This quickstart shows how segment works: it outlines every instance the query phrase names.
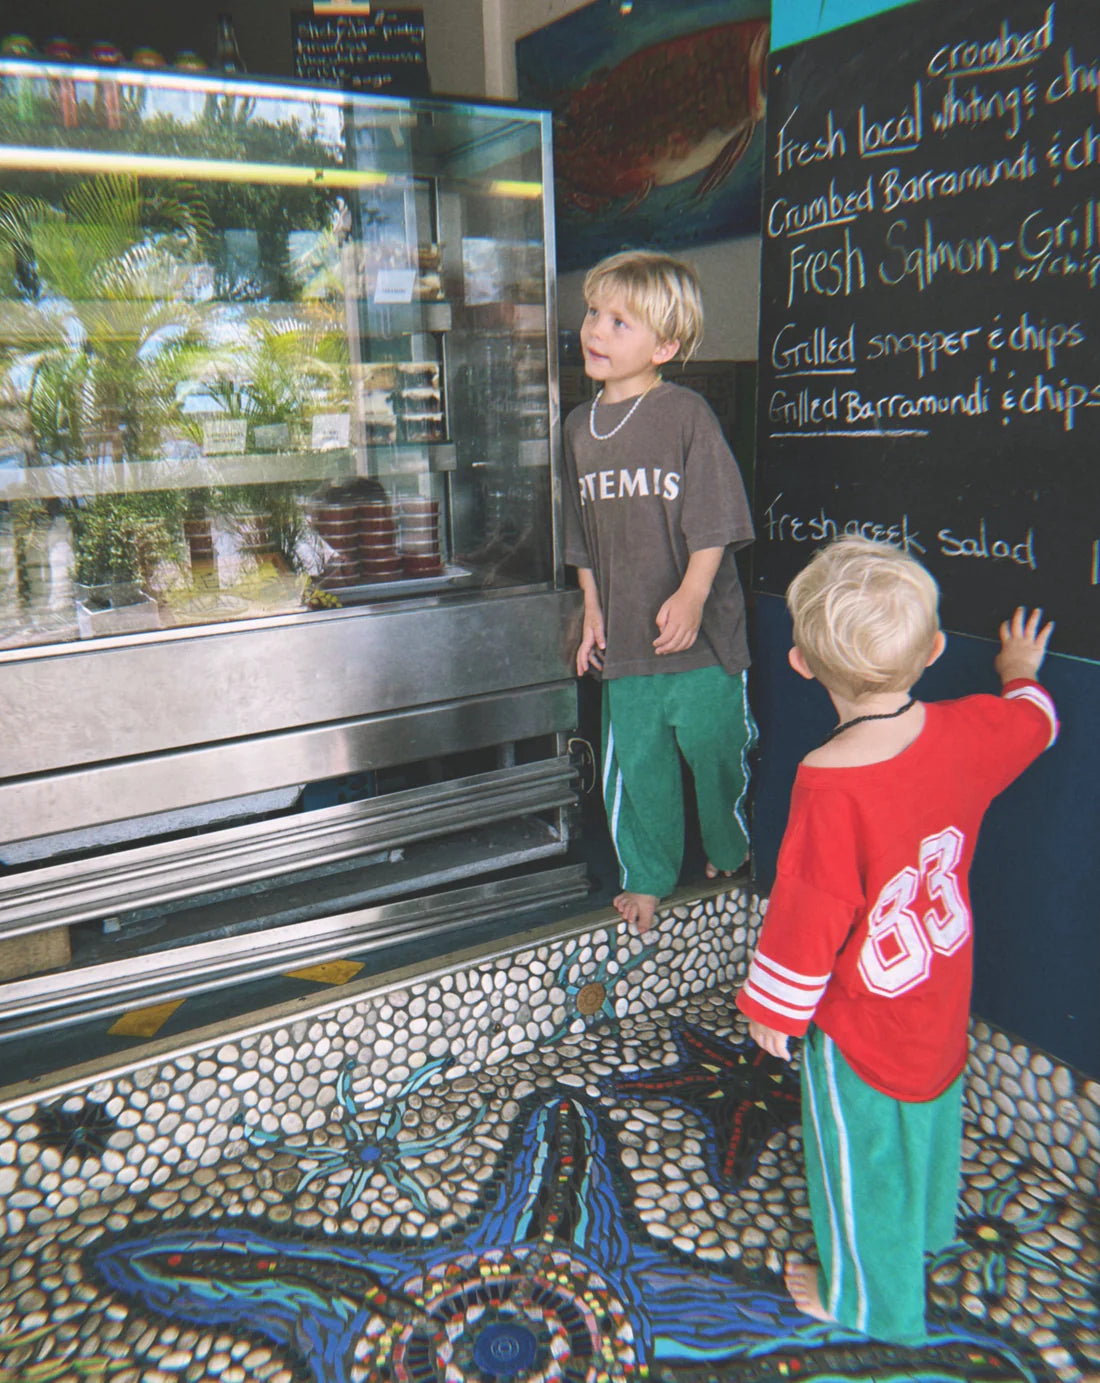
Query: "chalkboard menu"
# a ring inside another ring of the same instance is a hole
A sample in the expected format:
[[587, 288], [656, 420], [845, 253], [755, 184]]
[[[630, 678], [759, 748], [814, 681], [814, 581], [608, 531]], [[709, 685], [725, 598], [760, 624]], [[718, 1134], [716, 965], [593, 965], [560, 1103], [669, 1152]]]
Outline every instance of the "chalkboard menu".
[[373, 9], [368, 14], [291, 12], [292, 46], [295, 75], [304, 79], [349, 89], [403, 97], [427, 96], [430, 92], [425, 45], [423, 9]]
[[1052, 649], [1100, 660], [1100, 31], [1095, 0], [992, 4], [982, 0], [923, 0], [774, 54], [768, 88], [758, 434], [756, 585], [779, 594], [824, 539], [853, 532], [903, 546], [928, 566], [940, 583], [945, 627], [990, 638], [1015, 604], [1041, 605], [1058, 625]]

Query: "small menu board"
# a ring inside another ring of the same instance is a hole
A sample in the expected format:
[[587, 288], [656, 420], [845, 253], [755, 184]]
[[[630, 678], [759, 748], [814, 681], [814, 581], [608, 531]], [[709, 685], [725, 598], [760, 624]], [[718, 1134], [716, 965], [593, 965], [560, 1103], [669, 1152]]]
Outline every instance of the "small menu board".
[[292, 11], [291, 17], [294, 72], [297, 77], [327, 85], [402, 97], [419, 97], [431, 94], [426, 58], [424, 17], [422, 8], [387, 9], [366, 7], [362, 12], [327, 5], [315, 11]]

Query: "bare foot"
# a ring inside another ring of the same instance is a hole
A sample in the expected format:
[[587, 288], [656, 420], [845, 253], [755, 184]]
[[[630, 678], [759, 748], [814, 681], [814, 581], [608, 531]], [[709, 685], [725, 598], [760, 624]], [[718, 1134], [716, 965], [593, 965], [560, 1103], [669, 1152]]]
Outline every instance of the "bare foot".
[[705, 875], [707, 879], [714, 879], [720, 877], [732, 877], [741, 872], [745, 865], [744, 861], [737, 869], [732, 870], [720, 869], [708, 860], [705, 866]]
[[819, 1277], [817, 1268], [810, 1264], [799, 1262], [789, 1262], [786, 1267], [784, 1277], [786, 1287], [793, 1301], [800, 1311], [821, 1321], [831, 1322], [835, 1319], [829, 1315], [821, 1300]]
[[644, 935], [653, 925], [656, 908], [660, 900], [657, 896], [653, 895], [625, 891], [613, 898], [613, 905], [623, 918], [638, 935]]

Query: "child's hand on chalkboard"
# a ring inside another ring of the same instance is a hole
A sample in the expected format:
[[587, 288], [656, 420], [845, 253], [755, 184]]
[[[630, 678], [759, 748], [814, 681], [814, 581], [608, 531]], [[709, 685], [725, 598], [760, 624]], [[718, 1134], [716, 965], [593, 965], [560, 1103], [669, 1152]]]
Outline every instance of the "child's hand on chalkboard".
[[1011, 619], [1004, 621], [1000, 627], [1001, 650], [995, 659], [994, 666], [1002, 684], [1020, 678], [1035, 679], [1044, 659], [1048, 642], [1055, 625], [1052, 621], [1040, 628], [1042, 609], [1035, 609], [1029, 616], [1025, 607], [1018, 607]]

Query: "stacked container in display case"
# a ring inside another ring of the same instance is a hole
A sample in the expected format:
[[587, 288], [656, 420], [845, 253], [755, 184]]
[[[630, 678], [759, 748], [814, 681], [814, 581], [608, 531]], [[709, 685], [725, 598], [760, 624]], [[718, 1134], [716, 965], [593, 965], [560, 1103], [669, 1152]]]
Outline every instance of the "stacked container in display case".
[[[70, 65], [7, 57], [0, 64], [0, 685], [8, 737], [0, 773], [0, 862], [18, 870], [0, 894], [0, 942], [63, 928], [77, 952], [103, 916], [148, 919], [160, 908], [200, 910], [204, 896], [300, 873], [308, 857], [287, 849], [285, 822], [308, 823], [321, 848], [308, 862], [354, 861], [374, 848], [384, 794], [449, 791], [427, 836], [502, 818], [540, 822], [529, 837], [426, 872], [445, 884], [518, 863], [547, 890], [577, 891], [574, 873], [530, 864], [565, 849], [569, 774], [559, 739], [576, 721], [569, 656], [578, 598], [563, 588], [557, 526], [554, 322], [548, 116], [511, 109], [388, 99], [214, 75]], [[366, 771], [379, 797], [310, 811], [310, 786]], [[415, 894], [414, 870], [379, 888], [387, 899]], [[202, 839], [177, 871], [179, 823]], [[104, 961], [98, 941], [88, 956], [128, 974], [125, 943]], [[268, 794], [279, 798], [279, 818], [240, 805]], [[61, 887], [54, 876], [61, 855], [79, 860]], [[494, 796], [510, 782], [507, 812]]]

